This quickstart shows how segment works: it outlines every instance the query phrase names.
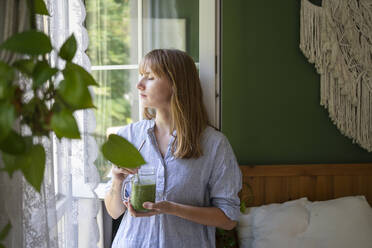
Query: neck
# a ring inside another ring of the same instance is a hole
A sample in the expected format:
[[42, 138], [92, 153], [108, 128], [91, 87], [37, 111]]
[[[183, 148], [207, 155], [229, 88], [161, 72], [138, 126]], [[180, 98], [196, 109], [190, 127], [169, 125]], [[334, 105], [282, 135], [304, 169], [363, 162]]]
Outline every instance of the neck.
[[167, 109], [157, 109], [156, 113], [155, 122], [155, 128], [159, 133], [164, 134], [171, 134], [173, 130], [171, 130], [171, 123], [172, 119], [171, 118], [171, 114], [169, 110]]

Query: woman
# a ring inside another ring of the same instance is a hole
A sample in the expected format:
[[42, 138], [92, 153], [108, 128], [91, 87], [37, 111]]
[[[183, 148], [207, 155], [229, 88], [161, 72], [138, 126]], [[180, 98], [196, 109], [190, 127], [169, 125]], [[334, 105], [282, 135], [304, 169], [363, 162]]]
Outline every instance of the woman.
[[140, 65], [141, 80], [137, 84], [144, 110], [145, 120], [128, 125], [119, 130], [117, 133], [139, 148], [142, 144], [141, 152], [146, 162], [155, 166], [157, 173], [156, 202], [144, 202], [143, 207], [151, 211], [144, 213], [136, 212], [130, 203], [122, 200], [122, 184], [130, 174], [135, 174], [137, 170], [125, 169], [113, 167], [112, 172], [112, 180], [108, 183], [105, 204], [109, 214], [115, 219], [125, 212], [112, 246], [116, 248], [123, 247], [129, 248], [134, 247], [178, 247], [215, 247], [215, 227], [229, 230], [235, 227], [238, 219], [240, 202], [237, 194], [241, 187], [241, 173], [230, 145], [225, 136], [208, 125], [207, 115], [203, 102], [200, 82], [195, 64], [191, 57], [179, 50], [158, 49], [152, 51], [146, 55]]

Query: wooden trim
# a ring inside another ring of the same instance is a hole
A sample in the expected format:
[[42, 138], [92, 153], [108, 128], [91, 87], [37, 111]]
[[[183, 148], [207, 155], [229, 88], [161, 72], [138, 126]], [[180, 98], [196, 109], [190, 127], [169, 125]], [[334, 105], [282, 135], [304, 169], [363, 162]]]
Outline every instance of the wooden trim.
[[316, 201], [327, 200], [345, 196], [364, 195], [372, 207], [372, 163], [360, 163], [358, 164], [323, 164], [289, 165], [274, 165], [240, 166], [243, 176], [243, 188], [240, 194], [241, 200], [245, 202], [246, 206], [256, 206], [273, 203], [279, 203], [300, 198], [305, 197], [312, 201]]
[[278, 176], [313, 176], [342, 175], [372, 175], [372, 163], [361, 163], [357, 164], [317, 164], [295, 165], [259, 165], [255, 166], [249, 165], [248, 166], [242, 165], [240, 167], [244, 175], [257, 177]]

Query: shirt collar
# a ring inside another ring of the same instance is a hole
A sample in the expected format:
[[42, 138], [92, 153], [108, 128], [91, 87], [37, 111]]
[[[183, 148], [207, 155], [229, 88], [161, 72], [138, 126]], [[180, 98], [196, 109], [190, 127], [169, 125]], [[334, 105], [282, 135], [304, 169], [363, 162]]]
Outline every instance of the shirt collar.
[[[154, 133], [155, 121], [154, 119], [150, 119], [149, 122], [150, 120], [150, 124], [147, 130], [147, 132], [148, 134], [153, 133]], [[177, 133], [175, 129], [172, 134], [173, 137], [176, 137], [176, 133]]]

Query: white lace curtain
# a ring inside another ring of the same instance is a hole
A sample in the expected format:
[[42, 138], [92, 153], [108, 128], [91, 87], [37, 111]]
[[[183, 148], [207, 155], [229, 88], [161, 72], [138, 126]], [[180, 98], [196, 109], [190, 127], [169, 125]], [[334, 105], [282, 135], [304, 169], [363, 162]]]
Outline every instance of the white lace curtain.
[[[69, 141], [64, 139], [60, 141], [53, 135], [50, 140], [46, 139], [39, 140], [44, 146], [46, 153], [46, 169], [40, 195], [23, 179], [22, 173], [16, 172], [11, 179], [7, 173], [0, 172], [0, 225], [1, 229], [10, 219], [12, 228], [4, 243], [7, 248], [31, 247], [86, 248], [98, 247], [99, 233], [96, 217], [100, 206], [94, 190], [100, 181], [97, 170], [93, 163], [97, 156], [97, 146], [95, 140], [87, 133], [93, 133], [95, 126], [95, 118], [92, 110], [84, 110], [75, 114], [81, 133], [85, 133], [80, 140]], [[88, 44], [88, 36], [83, 24], [85, 17], [85, 8], [82, 0], [48, 0], [47, 3], [49, 11], [52, 17], [38, 20], [38, 26], [50, 34], [54, 48], [58, 49], [70, 34], [74, 33], [78, 43], [78, 50], [74, 62], [81, 65], [89, 71], [90, 63], [85, 51]], [[26, 0], [3, 0], [0, 4], [0, 43], [14, 33], [22, 31], [27, 21], [25, 17]], [[14, 61], [14, 57], [7, 53], [0, 53], [0, 59], [10, 62]], [[56, 60], [55, 54], [52, 54], [51, 59], [55, 66], [62, 67], [61, 61]]]

